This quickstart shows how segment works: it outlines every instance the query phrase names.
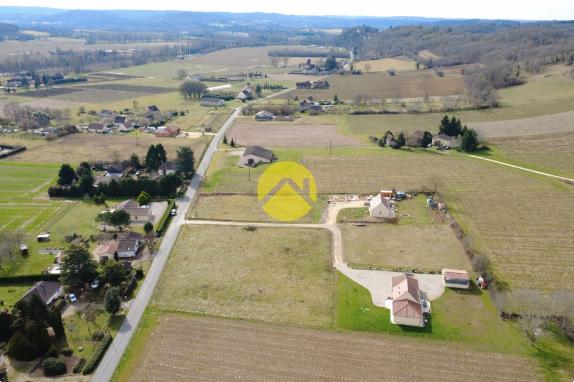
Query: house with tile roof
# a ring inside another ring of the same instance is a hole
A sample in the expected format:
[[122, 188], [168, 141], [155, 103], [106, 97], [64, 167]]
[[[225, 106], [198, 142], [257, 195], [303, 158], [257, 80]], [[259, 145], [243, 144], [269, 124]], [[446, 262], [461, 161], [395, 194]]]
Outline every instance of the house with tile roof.
[[423, 304], [421, 300], [421, 295], [418, 280], [412, 276], [406, 275], [397, 276], [392, 278], [392, 301], [390, 305], [391, 311], [390, 319], [393, 324], [422, 327], [425, 325], [424, 319]]

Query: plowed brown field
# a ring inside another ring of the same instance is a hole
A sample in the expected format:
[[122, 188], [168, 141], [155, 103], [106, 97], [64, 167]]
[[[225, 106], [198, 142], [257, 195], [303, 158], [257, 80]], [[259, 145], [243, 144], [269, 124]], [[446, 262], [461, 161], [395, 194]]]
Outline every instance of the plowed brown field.
[[535, 361], [511, 355], [492, 353], [470, 352], [452, 344], [432, 343], [421, 345], [420, 341], [398, 337], [326, 331], [262, 324], [233, 320], [165, 315], [160, 320], [159, 325], [149, 338], [145, 349], [129, 381], [235, 381], [239, 380], [258, 381], [423, 381], [474, 381], [482, 380], [505, 381], [533, 381], [541, 379]]

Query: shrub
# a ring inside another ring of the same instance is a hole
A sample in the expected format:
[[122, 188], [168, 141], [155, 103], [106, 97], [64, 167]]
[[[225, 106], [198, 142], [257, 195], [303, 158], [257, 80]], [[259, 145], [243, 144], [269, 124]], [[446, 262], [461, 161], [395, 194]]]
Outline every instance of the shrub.
[[86, 362], [87, 361], [83, 358], [81, 358], [75, 366], [73, 370], [73, 373], [76, 374], [80, 373], [82, 370]]
[[169, 221], [171, 217], [171, 210], [174, 208], [175, 204], [175, 200], [171, 199], [173, 200], [169, 200], [168, 205], [162, 217], [156, 226], [156, 233], [159, 237], [160, 236], [164, 233], [167, 227]]
[[66, 347], [61, 350], [62, 355], [69, 357], [73, 355], [73, 350], [71, 348], [67, 347]]
[[94, 341], [98, 341], [102, 340], [105, 335], [105, 333], [104, 332], [100, 330], [97, 330], [93, 332], [91, 336], [93, 342]]
[[55, 358], [59, 355], [59, 351], [56, 346], [52, 344], [48, 350], [45, 355], [45, 357], [50, 358]]
[[105, 352], [111, 343], [112, 339], [111, 335], [106, 334], [100, 343], [96, 347], [94, 351], [90, 357], [85, 364], [82, 370], [82, 374], [86, 375], [92, 373], [98, 365]]
[[56, 358], [47, 358], [42, 362], [42, 366], [44, 369], [44, 374], [47, 376], [55, 376], [65, 374], [67, 370], [65, 362], [63, 360]]

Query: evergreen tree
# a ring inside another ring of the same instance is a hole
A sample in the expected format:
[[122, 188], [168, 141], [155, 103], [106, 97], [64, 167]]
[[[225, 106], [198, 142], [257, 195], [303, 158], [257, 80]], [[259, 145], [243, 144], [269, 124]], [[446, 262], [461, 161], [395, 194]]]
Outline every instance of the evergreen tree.
[[227, 138], [226, 134], [225, 136], [224, 134], [223, 140], [223, 144], [227, 144], [228, 143]]
[[155, 145], [150, 145], [147, 152], [145, 160], [145, 166], [149, 169], [157, 171], [161, 164], [161, 159]]
[[177, 155], [175, 163], [178, 172], [184, 175], [187, 179], [193, 177], [195, 171], [194, 166], [194, 158], [193, 151], [188, 147], [182, 147], [177, 149]]
[[430, 133], [431, 132], [425, 131], [421, 140], [421, 147], [428, 147], [432, 142], [433, 135]]
[[462, 137], [461, 144], [461, 149], [465, 151], [466, 152], [473, 152], [477, 150], [479, 142], [478, 140], [478, 136], [475, 130], [473, 129], [467, 129]]
[[91, 282], [97, 277], [97, 265], [88, 250], [85, 246], [79, 246], [73, 245], [66, 251], [66, 255], [63, 259], [61, 280], [65, 285], [73, 287], [82, 284]]
[[111, 287], [106, 293], [104, 299], [105, 310], [111, 315], [115, 315], [120, 310], [121, 306], [122, 298], [121, 300], [120, 292], [118, 287]]
[[230, 145], [231, 147], [235, 147], [236, 146], [235, 143], [234, 139], [232, 138]]
[[62, 164], [58, 174], [58, 184], [61, 186], [70, 185], [73, 183], [76, 178], [76, 174], [72, 167], [68, 164]]
[[123, 261], [109, 261], [104, 264], [101, 270], [101, 276], [103, 280], [113, 286], [119, 286], [122, 282], [127, 280], [130, 276], [131, 271], [126, 268]]
[[396, 148], [400, 148], [406, 145], [406, 140], [403, 132], [401, 132], [398, 137], [396, 143]]
[[143, 191], [141, 191], [136, 200], [140, 206], [147, 205], [150, 203], [151, 199], [150, 195], [147, 192]]
[[156, 149], [158, 157], [159, 157], [160, 163], [165, 163], [167, 160], [167, 154], [165, 149], [161, 143], [160, 143], [156, 145]]

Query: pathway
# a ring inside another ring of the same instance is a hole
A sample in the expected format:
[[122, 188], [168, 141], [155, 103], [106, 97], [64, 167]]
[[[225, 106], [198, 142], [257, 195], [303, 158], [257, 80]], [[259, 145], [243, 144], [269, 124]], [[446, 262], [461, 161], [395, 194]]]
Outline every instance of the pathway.
[[533, 173], [569, 182], [574, 183], [574, 179], [560, 176], [556, 175], [527, 168], [491, 159], [475, 155], [469, 155], [470, 157], [490, 162], [506, 166], [524, 171]]

